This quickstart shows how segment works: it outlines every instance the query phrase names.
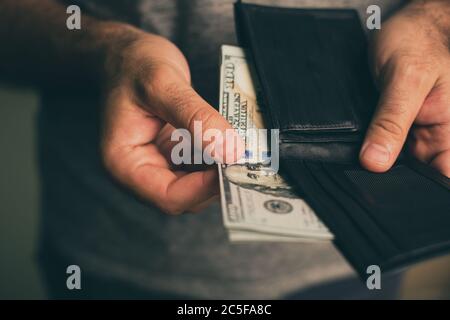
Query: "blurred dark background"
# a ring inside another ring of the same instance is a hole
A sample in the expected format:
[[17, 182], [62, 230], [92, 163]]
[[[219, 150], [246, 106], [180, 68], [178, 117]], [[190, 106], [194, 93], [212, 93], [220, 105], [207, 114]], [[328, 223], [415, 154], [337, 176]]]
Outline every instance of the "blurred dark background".
[[18, 298], [31, 299], [45, 298], [45, 293], [41, 283], [34, 254], [39, 218], [39, 187], [35, 147], [35, 116], [38, 105], [38, 95], [33, 91], [0, 86], [0, 241], [0, 299], [14, 299]]

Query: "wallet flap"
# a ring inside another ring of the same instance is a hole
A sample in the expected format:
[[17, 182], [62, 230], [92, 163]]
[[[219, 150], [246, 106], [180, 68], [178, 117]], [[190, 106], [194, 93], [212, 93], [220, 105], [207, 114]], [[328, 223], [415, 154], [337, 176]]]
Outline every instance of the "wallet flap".
[[263, 104], [266, 112], [265, 119], [268, 127], [280, 129], [281, 141], [359, 141], [376, 102], [376, 95], [367, 65], [366, 41], [356, 10], [297, 9], [277, 8], [239, 3], [235, 5], [237, 29], [240, 43], [249, 49], [262, 88]]

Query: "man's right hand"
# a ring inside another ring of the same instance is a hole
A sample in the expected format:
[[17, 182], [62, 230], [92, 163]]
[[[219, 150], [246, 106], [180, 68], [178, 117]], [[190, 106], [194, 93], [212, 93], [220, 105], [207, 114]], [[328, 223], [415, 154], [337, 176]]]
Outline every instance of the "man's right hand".
[[[188, 172], [175, 169], [160, 147], [161, 135], [167, 137], [167, 132], [171, 127], [188, 129], [193, 137], [194, 121], [202, 121], [203, 131], [211, 128], [220, 130], [225, 135], [225, 130], [231, 128], [227, 121], [213, 108], [194, 91], [190, 84], [190, 74], [188, 65], [183, 55], [173, 43], [159, 36], [144, 33], [119, 52], [111, 52], [106, 62], [107, 78], [104, 91], [105, 97], [103, 132], [101, 146], [105, 166], [116, 179], [144, 199], [148, 200], [167, 213], [176, 214], [186, 211], [198, 211], [207, 205], [218, 193], [217, 167], [202, 171]], [[243, 152], [242, 143], [238, 138], [239, 143], [231, 154], [226, 155], [228, 162], [235, 162]], [[218, 152], [225, 152], [226, 148], [223, 144]]]

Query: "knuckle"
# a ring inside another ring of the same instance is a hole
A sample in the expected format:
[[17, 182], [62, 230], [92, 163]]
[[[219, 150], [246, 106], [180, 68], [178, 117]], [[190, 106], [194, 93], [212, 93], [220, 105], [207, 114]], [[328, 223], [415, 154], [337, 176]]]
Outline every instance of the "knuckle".
[[165, 86], [164, 91], [169, 100], [171, 104], [172, 111], [177, 114], [184, 118], [190, 113], [195, 106], [196, 97], [196, 93], [190, 88], [180, 88], [178, 84], [174, 83], [170, 83]]
[[398, 122], [388, 117], [382, 117], [375, 121], [372, 125], [372, 130], [375, 132], [380, 133], [380, 131], [383, 136], [387, 136], [392, 138], [399, 142], [403, 140], [406, 135], [406, 131], [402, 126], [398, 124]]
[[165, 93], [167, 85], [167, 74], [160, 68], [156, 68], [147, 74], [148, 79], [144, 81], [137, 80], [139, 86], [143, 87], [142, 90], [146, 96], [152, 99], [159, 97], [161, 93]]
[[171, 97], [176, 95], [178, 89], [176, 84], [174, 83], [173, 79], [176, 79], [176, 75], [171, 68], [163, 65], [157, 65], [153, 63], [149, 63], [140, 67], [140, 71], [135, 79], [135, 87], [137, 92], [143, 94], [141, 95], [151, 101], [154, 100], [158, 101], [162, 96]]
[[405, 55], [401, 55], [394, 60], [395, 70], [401, 79], [403, 79], [415, 85], [420, 85], [422, 82], [433, 74], [435, 69], [433, 60], [426, 57]]
[[188, 117], [189, 117], [188, 122], [188, 127], [190, 128], [194, 128], [194, 122], [197, 121], [201, 121], [202, 123], [203, 128], [213, 127], [212, 126], [213, 122], [214, 124], [213, 118], [214, 114], [212, 113], [206, 108], [202, 106], [198, 106]]
[[391, 99], [391, 101], [386, 101], [382, 104], [381, 111], [382, 112], [384, 116], [382, 119], [387, 118], [387, 121], [395, 121], [391, 119], [399, 118], [403, 118], [403, 117], [408, 114], [408, 110], [407, 106], [406, 99], [398, 98], [398, 97], [395, 99]]

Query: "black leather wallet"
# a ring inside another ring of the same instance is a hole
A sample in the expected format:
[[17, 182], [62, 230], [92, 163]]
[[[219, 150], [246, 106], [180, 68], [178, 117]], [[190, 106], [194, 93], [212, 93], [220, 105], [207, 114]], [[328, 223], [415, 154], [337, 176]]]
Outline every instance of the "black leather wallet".
[[282, 172], [301, 193], [335, 235], [335, 243], [360, 274], [367, 277], [366, 270], [369, 265], [377, 265], [385, 272], [430, 256], [450, 252], [450, 180], [428, 166], [403, 156], [390, 171], [380, 174], [371, 173], [361, 168], [358, 163], [358, 153], [369, 121], [376, 106], [378, 95], [369, 72], [366, 37], [356, 10], [301, 9], [279, 8], [245, 4], [238, 2], [235, 6], [236, 29], [240, 45], [247, 48], [262, 90], [262, 109], [267, 128], [280, 129], [280, 161]]

